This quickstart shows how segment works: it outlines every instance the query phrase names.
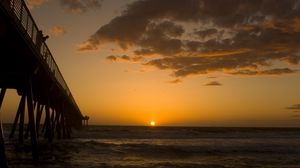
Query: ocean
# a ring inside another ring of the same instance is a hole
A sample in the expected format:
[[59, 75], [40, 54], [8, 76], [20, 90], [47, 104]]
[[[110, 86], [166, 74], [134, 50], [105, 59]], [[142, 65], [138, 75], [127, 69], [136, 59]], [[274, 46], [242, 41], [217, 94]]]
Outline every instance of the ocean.
[[66, 140], [56, 140], [52, 143], [49, 143], [44, 140], [40, 140], [39, 145], [39, 161], [32, 161], [29, 140], [27, 140], [23, 146], [17, 145], [16, 139], [12, 140], [7, 139], [9, 130], [5, 130], [6, 152], [9, 166], [13, 168], [110, 168], [300, 168], [300, 128], [230, 128], [208, 127], [147, 127], [125, 126], [90, 126], [79, 130], [73, 130], [73, 138]]

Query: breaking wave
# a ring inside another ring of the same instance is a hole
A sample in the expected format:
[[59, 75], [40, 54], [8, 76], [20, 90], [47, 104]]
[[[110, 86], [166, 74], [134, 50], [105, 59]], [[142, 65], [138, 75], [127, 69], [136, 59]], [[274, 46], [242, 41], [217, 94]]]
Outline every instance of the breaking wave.
[[40, 152], [40, 161], [32, 163], [30, 152], [30, 143], [26, 142], [22, 147], [18, 146], [12, 141], [7, 141], [6, 145], [9, 163], [13, 167], [52, 167], [56, 168], [65, 167], [72, 167], [76, 168], [83, 167], [95, 168], [98, 167], [113, 168], [117, 167], [124, 168], [200, 168], [221, 168], [270, 167], [276, 168], [289, 167], [300, 167], [300, 131], [297, 129], [284, 129], [232, 128], [200, 128], [168, 127], [164, 128], [134, 127], [107, 127], [95, 126], [79, 131], [74, 131], [74, 139], [56, 141], [50, 144], [45, 141], [41, 141], [39, 146]]

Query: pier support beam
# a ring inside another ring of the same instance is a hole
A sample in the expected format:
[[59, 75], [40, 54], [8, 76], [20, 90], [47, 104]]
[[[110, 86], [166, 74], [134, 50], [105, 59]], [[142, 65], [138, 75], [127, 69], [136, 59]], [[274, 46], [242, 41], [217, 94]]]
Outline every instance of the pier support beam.
[[[28, 122], [24, 137], [26, 139], [28, 139], [30, 131], [30, 122], [28, 119]], [[34, 113], [37, 103], [35, 100], [33, 107], [33, 111]], [[36, 124], [35, 123], [35, 125], [36, 125]]]
[[20, 112], [19, 108], [20, 109], [21, 100], [20, 103], [15, 117], [12, 128], [11, 132], [9, 136], [9, 139], [12, 139], [14, 137], [14, 133], [19, 120]]
[[66, 123], [65, 108], [65, 103], [62, 103], [61, 106], [61, 127], [63, 135], [63, 138], [66, 139], [67, 137]]
[[88, 126], [88, 122], [89, 118], [88, 116], [84, 116], [82, 119], [82, 123], [83, 121], [82, 125], [84, 126]]
[[50, 115], [50, 110], [49, 103], [48, 101], [45, 107], [45, 110], [46, 112], [44, 125], [45, 133], [45, 137], [48, 138], [48, 142], [52, 142], [52, 134], [51, 127], [52, 129], [51, 123], [53, 123], [49, 120], [51, 120]]
[[[2, 168], [6, 168], [8, 167], [5, 153], [5, 147], [3, 133], [2, 124], [1, 117], [0, 120], [0, 161], [1, 159], [0, 163], [0, 167]], [[0, 108], [1, 110], [2, 103], [6, 92], [6, 88], [2, 88], [0, 94]]]
[[[25, 102], [25, 95], [22, 95], [21, 98], [18, 109], [16, 115], [12, 128], [9, 138], [12, 139], [14, 137], [14, 133], [17, 126], [18, 122], [20, 123], [19, 125], [19, 143], [22, 144], [23, 142], [23, 132], [24, 118]], [[20, 122], [19, 121], [20, 119]]]
[[53, 130], [56, 130], [56, 134], [58, 139], [61, 139], [61, 124], [60, 126], [61, 113], [60, 109], [57, 109], [56, 112], [55, 119], [53, 123]]
[[42, 113], [44, 106], [39, 103], [38, 103], [37, 107], [36, 120], [36, 125], [37, 137], [39, 137], [39, 132], [40, 122], [42, 114]]
[[32, 83], [31, 78], [28, 83], [27, 92], [27, 102], [28, 112], [29, 124], [31, 140], [32, 148], [32, 155], [34, 160], [38, 160], [38, 150], [37, 137], [35, 123], [34, 113], [33, 96], [32, 87]]
[[19, 130], [19, 140], [18, 138], [19, 144], [23, 144], [24, 138], [23, 131], [24, 133], [24, 127], [25, 111], [25, 104], [26, 96], [24, 93], [22, 96], [18, 110], [19, 111], [20, 109], [20, 115]]

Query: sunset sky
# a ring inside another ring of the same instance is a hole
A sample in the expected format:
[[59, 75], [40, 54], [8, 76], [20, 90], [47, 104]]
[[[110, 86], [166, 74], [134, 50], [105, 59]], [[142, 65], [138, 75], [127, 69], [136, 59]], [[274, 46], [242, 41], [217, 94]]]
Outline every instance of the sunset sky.
[[[28, 5], [37, 24], [44, 33], [50, 36], [47, 43], [65, 79], [83, 114], [90, 116], [90, 123], [105, 125], [148, 125], [150, 121], [155, 121], [157, 125], [216, 126], [300, 126], [300, 1], [286, 0], [148, 0], [27, 0]], [[10, 91], [10, 96], [4, 102], [4, 122], [12, 122], [19, 99], [14, 91]]]

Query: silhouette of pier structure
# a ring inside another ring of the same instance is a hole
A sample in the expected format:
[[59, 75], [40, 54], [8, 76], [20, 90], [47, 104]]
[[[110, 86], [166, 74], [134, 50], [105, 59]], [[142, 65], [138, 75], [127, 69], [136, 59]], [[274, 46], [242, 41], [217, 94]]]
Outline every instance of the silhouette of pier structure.
[[[71, 127], [81, 127], [83, 117], [50, 51], [45, 42], [46, 37], [44, 37], [38, 28], [26, 5], [23, 0], [0, 0], [0, 91], [0, 109], [7, 89], [16, 89], [20, 97], [20, 101], [11, 132], [9, 138], [13, 138], [16, 130], [18, 130], [18, 140], [20, 144], [30, 135], [32, 147], [32, 154], [34, 159], [38, 159], [38, 139], [42, 137], [46, 137], [50, 143], [53, 138], [66, 138], [70, 137]], [[3, 141], [3, 135], [0, 138], [0, 158], [5, 157]], [[24, 115], [28, 115], [28, 124], [25, 119]], [[5, 166], [0, 165], [1, 168]]]
[[83, 123], [81, 124], [84, 126], [88, 126], [89, 124], [88, 125], [89, 116], [84, 116], [82, 120]]

